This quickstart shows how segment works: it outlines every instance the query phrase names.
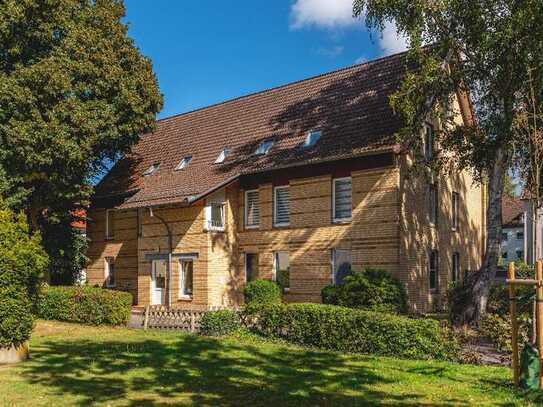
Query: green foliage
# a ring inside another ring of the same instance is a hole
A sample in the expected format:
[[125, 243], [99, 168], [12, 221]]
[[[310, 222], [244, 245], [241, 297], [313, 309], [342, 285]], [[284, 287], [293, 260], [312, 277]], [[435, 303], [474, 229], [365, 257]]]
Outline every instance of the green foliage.
[[28, 339], [32, 330], [34, 307], [39, 290], [39, 282], [48, 263], [48, 258], [40, 244], [41, 240], [39, 233], [30, 234], [26, 219], [23, 214], [16, 215], [6, 207], [0, 199], [0, 346], [6, 346], [12, 343], [18, 344]]
[[128, 293], [124, 292], [87, 286], [72, 287], [52, 286], [43, 288], [40, 298], [38, 314], [41, 318], [54, 320], [83, 323], [95, 325], [125, 325], [130, 318], [132, 302], [132, 295]]
[[[504, 353], [509, 354], [512, 352], [511, 337], [511, 321], [509, 315], [500, 315], [493, 313], [487, 313], [482, 317], [479, 331], [484, 336], [490, 340], [495, 345], [497, 350]], [[521, 349], [525, 344], [529, 342], [529, 333], [532, 326], [532, 320], [526, 313], [518, 316], [519, 328], [519, 345]]]
[[457, 343], [446, 334], [437, 321], [426, 319], [412, 319], [401, 316], [329, 305], [315, 304], [271, 304], [259, 310], [256, 328], [262, 334], [302, 345], [341, 351], [363, 353], [417, 359], [453, 359], [458, 349]]
[[282, 289], [289, 288], [290, 286], [290, 272], [289, 268], [284, 270], [279, 270], [277, 273], [277, 282]]
[[222, 336], [230, 334], [241, 328], [240, 318], [237, 312], [230, 310], [221, 310], [217, 311], [206, 312], [202, 317], [200, 323], [200, 331], [203, 335], [210, 336]]
[[276, 303], [280, 303], [281, 301], [282, 295], [280, 286], [275, 282], [268, 280], [255, 280], [247, 283], [244, 292], [245, 298], [245, 302], [247, 305], [254, 304], [262, 305]]
[[391, 276], [387, 271], [377, 269], [367, 268], [362, 271], [353, 271], [349, 274], [345, 276], [341, 285], [330, 285], [324, 288], [322, 292], [322, 299], [323, 303], [337, 305], [354, 308], [360, 308], [377, 311], [394, 312], [403, 313], [407, 312], [407, 294], [405, 288], [401, 282]]

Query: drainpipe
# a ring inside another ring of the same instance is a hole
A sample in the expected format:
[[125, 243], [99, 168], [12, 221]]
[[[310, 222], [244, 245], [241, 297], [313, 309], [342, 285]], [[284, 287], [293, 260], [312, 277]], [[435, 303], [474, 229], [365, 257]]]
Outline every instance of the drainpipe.
[[169, 226], [165, 220], [161, 217], [154, 214], [152, 207], [149, 207], [149, 211], [150, 217], [154, 217], [161, 221], [165, 227], [167, 232], [168, 240], [168, 254], [167, 273], [168, 277], [167, 282], [168, 304], [171, 308], [172, 300], [171, 288], [172, 274], [172, 253], [173, 247], [172, 240], [173, 242], [171, 230]]

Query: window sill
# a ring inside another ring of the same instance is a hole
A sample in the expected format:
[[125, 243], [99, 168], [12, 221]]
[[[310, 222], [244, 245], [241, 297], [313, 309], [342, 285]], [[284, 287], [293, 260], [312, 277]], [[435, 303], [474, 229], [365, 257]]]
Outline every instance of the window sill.
[[209, 232], [225, 232], [225, 227], [213, 227], [209, 228], [205, 228], [204, 231]]
[[290, 227], [290, 223], [282, 223], [280, 224], [273, 224], [273, 227], [276, 228], [286, 228]]
[[290, 291], [290, 287], [284, 287], [283, 290], [284, 293], [289, 293]]
[[179, 296], [178, 300], [181, 301], [192, 301], [193, 297], [190, 295], [181, 295], [183, 296]]
[[106, 236], [104, 240], [107, 241], [115, 240], [114, 239], [114, 237], [112, 236]]
[[118, 287], [115, 285], [105, 285], [105, 288], [108, 289], [114, 289]]
[[352, 222], [352, 218], [345, 218], [341, 219], [333, 219], [332, 222], [334, 224], [345, 224], [350, 223]]
[[246, 225], [245, 228], [247, 230], [254, 230], [259, 228], [259, 225]]

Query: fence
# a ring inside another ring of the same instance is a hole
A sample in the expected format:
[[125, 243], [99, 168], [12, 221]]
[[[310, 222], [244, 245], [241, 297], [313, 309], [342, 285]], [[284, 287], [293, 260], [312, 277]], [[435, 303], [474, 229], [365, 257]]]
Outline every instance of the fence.
[[217, 307], [206, 309], [195, 309], [171, 308], [160, 305], [158, 306], [147, 306], [145, 309], [143, 325], [144, 329], [163, 329], [182, 330], [190, 332], [199, 332], [200, 328], [200, 322], [203, 315], [209, 312], [225, 309], [225, 307]]

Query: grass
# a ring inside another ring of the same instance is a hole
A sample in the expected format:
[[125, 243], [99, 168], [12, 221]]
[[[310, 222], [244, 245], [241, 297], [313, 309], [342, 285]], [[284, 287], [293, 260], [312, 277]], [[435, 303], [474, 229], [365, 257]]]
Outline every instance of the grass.
[[39, 321], [31, 341], [32, 359], [24, 363], [0, 368], [0, 406], [98, 405], [117, 406], [216, 405], [270, 405], [275, 406], [298, 405], [396, 405], [411, 406], [480, 405], [528, 405], [521, 395], [510, 387], [510, 370], [505, 368], [462, 365], [441, 362], [415, 361], [311, 350], [285, 344], [265, 342], [249, 335], [218, 339], [201, 337], [177, 332], [138, 331], [121, 328], [108, 328]]

